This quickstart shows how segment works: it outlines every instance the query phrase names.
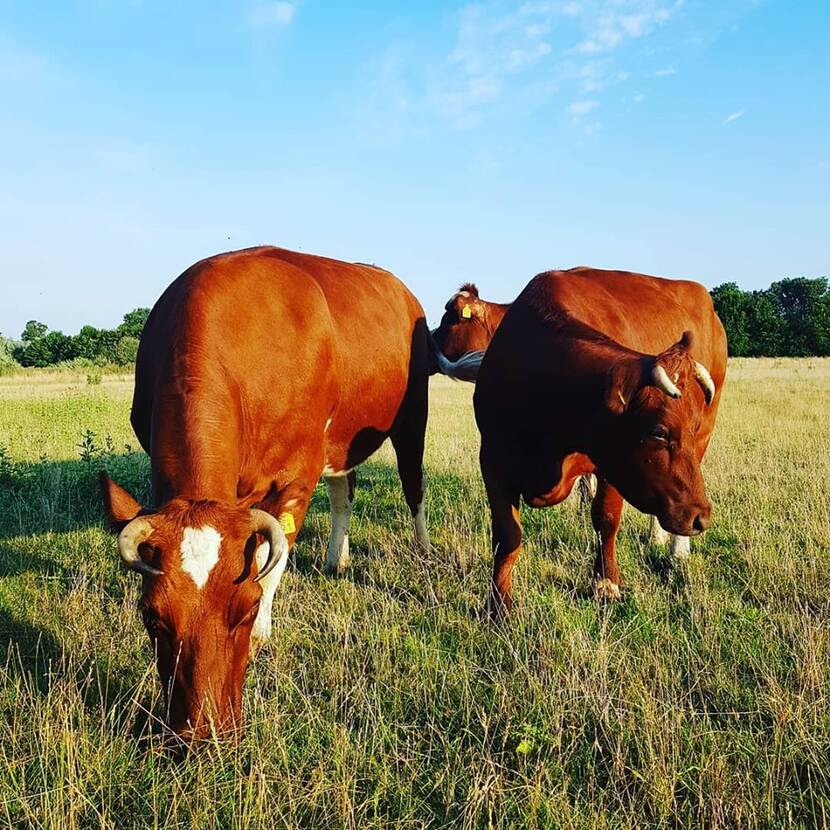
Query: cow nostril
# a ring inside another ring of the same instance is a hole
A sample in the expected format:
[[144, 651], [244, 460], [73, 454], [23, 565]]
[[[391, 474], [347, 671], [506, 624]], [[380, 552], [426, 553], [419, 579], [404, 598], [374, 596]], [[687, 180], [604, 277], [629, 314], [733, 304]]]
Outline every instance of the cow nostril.
[[711, 516], [709, 512], [705, 513], [701, 513], [696, 516], [693, 522], [693, 527], [696, 532], [701, 533], [708, 529], [711, 525]]

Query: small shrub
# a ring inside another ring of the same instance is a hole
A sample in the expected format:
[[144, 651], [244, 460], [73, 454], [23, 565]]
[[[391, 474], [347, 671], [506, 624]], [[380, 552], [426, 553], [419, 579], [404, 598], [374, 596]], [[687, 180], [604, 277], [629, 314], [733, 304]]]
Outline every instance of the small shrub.
[[102, 380], [102, 374], [100, 370], [93, 370], [87, 374], [86, 379], [88, 385], [100, 385]]

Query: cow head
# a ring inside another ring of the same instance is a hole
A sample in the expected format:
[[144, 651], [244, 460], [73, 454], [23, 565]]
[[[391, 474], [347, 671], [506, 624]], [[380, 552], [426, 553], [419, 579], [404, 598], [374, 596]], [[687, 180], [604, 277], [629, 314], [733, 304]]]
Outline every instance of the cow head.
[[438, 347], [448, 360], [455, 361], [467, 353], [487, 350], [493, 334], [488, 325], [486, 305], [480, 300], [477, 287], [473, 284], [469, 283], [462, 286], [456, 294], [447, 302], [439, 327], [431, 333]]
[[696, 436], [705, 407], [710, 405], [717, 391], [706, 368], [691, 357], [692, 333], [685, 332], [681, 340], [658, 356], [626, 355], [614, 362], [607, 372], [605, 390], [605, 416], [589, 438], [589, 454], [603, 474], [630, 503], [642, 511], [656, 516], [665, 529], [679, 535], [695, 535], [710, 527], [711, 505], [707, 497], [700, 467]]
[[139, 609], [152, 644], [167, 704], [167, 722], [175, 733], [187, 740], [203, 737], [212, 729], [223, 732], [242, 726], [241, 692], [251, 646], [251, 634], [263, 592], [258, 582], [275, 566], [283, 564], [289, 550], [285, 534], [275, 518], [264, 511], [233, 507], [217, 502], [174, 499], [155, 512], [146, 511], [130, 494], [102, 472], [101, 486], [104, 503], [114, 530], [118, 533], [118, 547], [123, 563], [143, 576]]

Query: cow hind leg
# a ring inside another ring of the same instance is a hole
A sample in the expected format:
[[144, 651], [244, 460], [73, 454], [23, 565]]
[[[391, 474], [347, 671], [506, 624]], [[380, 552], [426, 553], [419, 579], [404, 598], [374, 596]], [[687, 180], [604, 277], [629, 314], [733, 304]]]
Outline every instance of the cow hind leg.
[[325, 478], [330, 503], [331, 525], [331, 533], [327, 553], [326, 568], [328, 572], [338, 574], [345, 570], [350, 564], [349, 544], [349, 529], [356, 479], [354, 471], [350, 471], [347, 475], [331, 476]]
[[594, 567], [594, 592], [597, 600], [610, 600], [620, 598], [621, 579], [616, 559], [616, 538], [621, 519], [623, 500], [618, 491], [605, 480], [599, 479], [597, 493], [592, 505], [592, 522], [598, 537], [597, 544], [597, 552]]
[[519, 508], [519, 494], [507, 486], [498, 472], [489, 466], [482, 457], [481, 467], [491, 514], [491, 523], [493, 562], [493, 574], [486, 609], [491, 620], [497, 622], [508, 616], [512, 610], [512, 573], [522, 548], [522, 529]]
[[425, 510], [425, 482], [423, 470], [423, 462], [426, 422], [426, 395], [423, 401], [392, 436], [392, 443], [396, 453], [397, 464], [405, 499], [411, 514], [413, 521], [416, 546], [423, 551], [428, 551], [430, 546]]

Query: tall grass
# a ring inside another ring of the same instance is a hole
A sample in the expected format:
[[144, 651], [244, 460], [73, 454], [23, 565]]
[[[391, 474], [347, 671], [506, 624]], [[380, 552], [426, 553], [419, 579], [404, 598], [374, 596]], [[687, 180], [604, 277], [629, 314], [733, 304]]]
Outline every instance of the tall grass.
[[324, 495], [318, 491], [275, 607], [273, 639], [251, 667], [245, 690], [247, 732], [239, 744], [211, 746], [177, 765], [164, 753], [155, 726], [163, 709], [146, 639], [135, 611], [137, 580], [119, 569], [113, 541], [103, 530], [93, 478], [100, 465], [146, 498], [148, 463], [129, 431], [129, 383], [106, 380], [98, 387], [52, 375], [30, 388], [0, 387], [0, 566], [0, 827], [435, 828], [827, 827], [830, 822], [830, 419], [830, 359], [734, 361], [705, 473], [715, 508], [715, 527], [694, 545], [689, 563], [677, 565], [647, 543], [646, 518], [628, 509], [620, 536], [620, 559], [627, 585], [621, 601], [605, 609], [594, 604], [590, 592], [592, 530], [587, 514], [573, 506], [524, 513], [527, 550], [516, 571], [516, 610], [509, 627], [494, 628], [480, 618], [490, 568], [486, 506], [476, 464], [478, 446], [468, 386], [434, 381], [427, 452], [429, 522], [435, 550], [424, 560], [410, 548], [410, 525], [388, 447], [359, 472], [352, 539], [353, 567], [339, 580], [321, 575], [329, 519]]

